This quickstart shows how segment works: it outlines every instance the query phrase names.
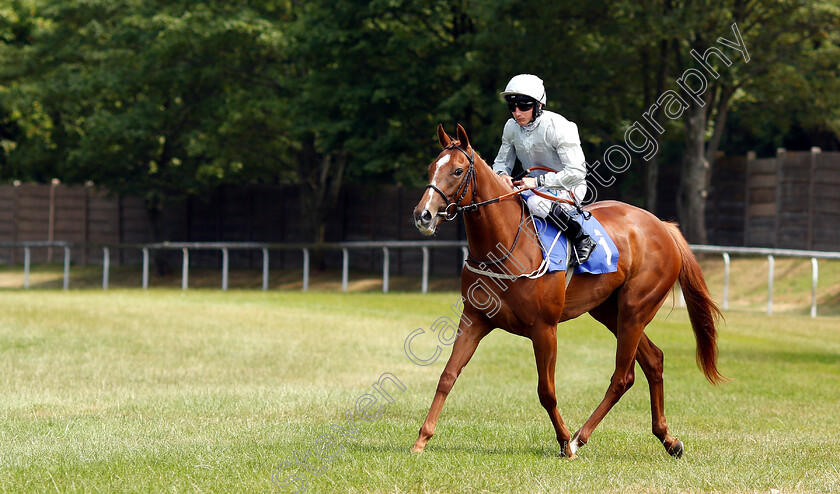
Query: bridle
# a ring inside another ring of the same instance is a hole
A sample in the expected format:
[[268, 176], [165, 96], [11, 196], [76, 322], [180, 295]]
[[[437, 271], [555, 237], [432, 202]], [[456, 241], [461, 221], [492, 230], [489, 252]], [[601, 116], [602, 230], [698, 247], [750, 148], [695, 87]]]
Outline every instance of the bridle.
[[[456, 144], [452, 144], [443, 149], [448, 150], [456, 149], [463, 153], [467, 158], [469, 162], [469, 166], [457, 189], [452, 195], [453, 199], [457, 194], [457, 199], [452, 200], [438, 187], [430, 183], [426, 185], [427, 189], [431, 188], [435, 192], [439, 194], [444, 200], [446, 204], [445, 208], [436, 215], [443, 216], [446, 221], [450, 221], [456, 218], [458, 213], [462, 211], [471, 211], [476, 209], [481, 203], [474, 203], [476, 188], [476, 182], [474, 152], [471, 148], [471, 154]], [[471, 184], [472, 186], [472, 194], [470, 203], [465, 206], [459, 206], [466, 195]]]
[[[444, 150], [456, 149], [463, 153], [467, 158], [469, 162], [469, 166], [458, 187], [452, 197], [457, 197], [457, 199], [451, 199], [438, 187], [432, 184], [427, 184], [426, 189], [430, 188], [442, 197], [446, 204], [445, 208], [437, 213], [438, 216], [443, 216], [446, 221], [450, 221], [456, 218], [459, 212], [469, 212], [477, 210], [479, 207], [496, 203], [507, 198], [521, 193], [529, 189], [519, 189], [495, 198], [479, 202], [474, 202], [477, 189], [475, 168], [474, 151], [471, 149], [469, 153], [458, 145], [452, 144], [444, 148]], [[466, 195], [471, 184], [472, 186], [472, 192], [470, 202], [462, 207], [460, 204]], [[535, 167], [534, 169], [543, 167]]]
[[[440, 195], [446, 203], [445, 208], [436, 214], [443, 217], [447, 222], [456, 218], [458, 213], [474, 211], [482, 206], [494, 203], [522, 192], [524, 189], [515, 191], [486, 201], [474, 203], [477, 187], [475, 167], [474, 150], [469, 153], [458, 145], [452, 144], [444, 148], [445, 150], [457, 149], [465, 155], [469, 162], [469, 166], [459, 185], [453, 194], [453, 198], [457, 196], [457, 199], [450, 199], [438, 186], [431, 184], [427, 184], [426, 188], [431, 189]], [[517, 233], [507, 255], [497, 259], [477, 260], [471, 257], [467, 258], [467, 262], [480, 263], [487, 265], [493, 265], [502, 263], [507, 259], [516, 247], [522, 228], [517, 228]], [[472, 192], [470, 202], [463, 206], [459, 205], [466, 196], [471, 184]], [[520, 226], [524, 220], [526, 208], [524, 202], [520, 200], [521, 210]]]
[[[542, 193], [534, 189], [518, 189], [498, 197], [478, 203], [474, 202], [477, 187], [476, 182], [474, 152], [471, 148], [470, 153], [454, 143], [444, 148], [444, 150], [456, 149], [467, 157], [469, 166], [464, 177], [452, 197], [458, 197], [452, 200], [438, 187], [430, 183], [425, 186], [431, 189], [442, 197], [446, 204], [445, 208], [437, 213], [438, 216], [443, 216], [446, 221], [454, 220], [461, 211], [468, 212], [476, 211], [479, 207], [495, 203], [528, 190], [541, 197], [558, 202], [565, 202], [580, 208], [579, 204], [575, 201], [570, 201]], [[556, 171], [550, 168], [538, 166], [527, 169], [520, 175], [514, 178], [518, 180], [533, 170]], [[472, 191], [470, 202], [462, 207], [460, 204], [466, 195], [471, 183]]]
[[[533, 189], [519, 189], [495, 198], [479, 202], [474, 202], [476, 193], [477, 185], [475, 167], [474, 150], [470, 149], [470, 153], [456, 144], [451, 144], [443, 149], [446, 150], [456, 149], [467, 157], [469, 166], [459, 185], [451, 197], [458, 199], [451, 199], [438, 187], [430, 183], [426, 185], [426, 189], [431, 189], [442, 197], [446, 204], [445, 208], [437, 213], [438, 216], [443, 216], [446, 221], [454, 220], [460, 212], [469, 212], [477, 210], [481, 206], [492, 204], [521, 193], [527, 190], [553, 201], [570, 202], [549, 195], [540, 193]], [[507, 260], [515, 248], [523, 228], [517, 228], [517, 232], [511, 247], [507, 250], [508, 254], [499, 259], [479, 260], [469, 257], [466, 261], [488, 265], [499, 264]], [[472, 192], [470, 202], [462, 207], [460, 204], [466, 196], [471, 184]], [[525, 218], [525, 211], [526, 207], [524, 201], [520, 201], [521, 209], [520, 225], [522, 225]], [[549, 168], [537, 166], [525, 171], [522, 176], [533, 170], [555, 171]]]

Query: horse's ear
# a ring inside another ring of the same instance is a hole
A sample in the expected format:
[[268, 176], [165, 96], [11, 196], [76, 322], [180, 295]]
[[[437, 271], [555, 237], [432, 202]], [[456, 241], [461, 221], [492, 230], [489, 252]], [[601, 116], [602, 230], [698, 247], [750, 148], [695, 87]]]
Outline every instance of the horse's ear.
[[460, 146], [466, 150], [469, 146], [469, 140], [466, 132], [464, 128], [458, 123], [457, 130], [457, 136], [460, 142]]
[[440, 144], [441, 144], [442, 148], [448, 148], [451, 144], [451, 139], [445, 131], [442, 125], [443, 124], [439, 124], [437, 131]]

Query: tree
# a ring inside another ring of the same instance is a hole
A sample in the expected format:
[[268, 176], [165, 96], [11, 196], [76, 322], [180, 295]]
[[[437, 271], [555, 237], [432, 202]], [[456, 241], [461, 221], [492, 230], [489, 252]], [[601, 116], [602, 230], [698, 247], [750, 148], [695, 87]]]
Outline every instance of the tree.
[[17, 122], [28, 132], [10, 156], [13, 171], [41, 181], [50, 177], [32, 172], [36, 163], [53, 163], [48, 170], [68, 182], [92, 180], [114, 193], [139, 195], [145, 200], [157, 239], [162, 239], [161, 211], [167, 202], [206, 192], [224, 182], [239, 182], [257, 178], [275, 180], [290, 176], [286, 171], [295, 161], [290, 157], [286, 111], [274, 88], [285, 41], [281, 27], [284, 22], [282, 5], [275, 2], [254, 2], [254, 7], [217, 2], [139, 2], [94, 0], [82, 3], [41, 0], [27, 5], [19, 4], [18, 15], [37, 27], [30, 30], [32, 42], [4, 54], [16, 63], [5, 79], [17, 78], [2, 99], [19, 117]]
[[306, 2], [293, 8], [295, 19], [291, 27], [292, 45], [288, 61], [292, 70], [282, 90], [290, 94], [299, 119], [292, 133], [296, 142], [298, 175], [302, 186], [302, 207], [308, 240], [324, 241], [323, 224], [332, 210], [345, 173], [357, 181], [381, 181], [415, 184], [422, 179], [438, 116], [446, 105], [446, 92], [457, 78], [459, 60], [456, 51], [451, 59], [441, 59], [440, 53], [450, 53], [461, 30], [462, 15], [450, 8], [452, 2], [411, 0], [362, 2], [350, 0]]
[[[107, 0], [12, 0], [0, 9], [0, 179], [94, 181], [116, 193], [143, 196], [160, 238], [160, 214], [166, 202], [204, 194], [221, 184], [254, 181], [300, 184], [306, 241], [324, 241], [324, 227], [343, 180], [419, 185], [435, 147], [434, 130], [441, 121], [450, 129], [457, 122], [467, 126], [475, 146], [493, 158], [507, 112], [498, 95], [511, 75], [533, 72], [545, 79], [550, 107], [577, 123], [589, 162], [625, 137], [634, 120], [644, 126], [656, 148], [682, 148], [679, 217], [691, 242], [704, 242], [705, 195], [717, 151], [727, 142], [727, 119], [734, 112], [741, 126], [759, 129], [771, 111], [775, 127], [761, 135], [782, 132], [793, 123], [837, 130], [837, 30], [821, 29], [838, 19], [837, 1], [730, 0], [723, 3], [686, 0], [512, 2], [508, 0], [339, 0], [335, 1]], [[660, 156], [643, 153], [646, 206], [655, 211]], [[642, 181], [638, 165], [623, 173], [624, 188]], [[670, 89], [675, 102], [667, 115], [660, 100]], [[727, 59], [705, 53], [715, 47]]]
[[786, 73], [809, 70], [808, 54], [814, 45], [828, 40], [822, 28], [836, 18], [836, 13], [828, 5], [811, 2], [735, 1], [711, 6], [701, 2], [674, 2], [674, 9], [669, 11], [685, 32], [681, 37], [671, 37], [673, 65], [677, 72], [669, 72], [687, 96], [681, 109], [685, 150], [682, 161], [678, 210], [684, 232], [690, 242], [706, 243], [705, 206], [711, 174], [732, 106], [748, 95]]

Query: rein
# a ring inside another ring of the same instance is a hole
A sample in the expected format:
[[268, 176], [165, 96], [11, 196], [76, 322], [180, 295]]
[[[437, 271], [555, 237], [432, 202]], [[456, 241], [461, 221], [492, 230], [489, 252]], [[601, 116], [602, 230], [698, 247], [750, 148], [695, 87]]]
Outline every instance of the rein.
[[[466, 174], [450, 199], [437, 185], [427, 184], [426, 188], [431, 189], [440, 195], [447, 204], [442, 211], [438, 211], [438, 216], [443, 216], [444, 220], [451, 221], [457, 217], [458, 213], [474, 211], [483, 206], [495, 203], [529, 190], [539, 196], [557, 202], [564, 202], [580, 208], [576, 201], [571, 201], [540, 192], [535, 189], [518, 189], [486, 201], [474, 202], [477, 185], [475, 173], [475, 151], [471, 149], [469, 154], [463, 147], [451, 143], [445, 150], [454, 149], [461, 151], [470, 163]], [[523, 278], [538, 278], [546, 273], [548, 269], [548, 254], [544, 256], [542, 264], [537, 269], [530, 273], [517, 275], [506, 275], [480, 269], [474, 268], [468, 264], [473, 263], [485, 266], [494, 266], [502, 263], [510, 258], [522, 232], [521, 224], [525, 219], [525, 205], [524, 201], [519, 201], [522, 211], [519, 221], [520, 228], [516, 228], [516, 235], [513, 239], [513, 243], [505, 256], [497, 259], [479, 260], [469, 256], [466, 260], [466, 268], [473, 272], [496, 278], [514, 279]], [[534, 166], [525, 171], [518, 179], [535, 170], [555, 171], [543, 166]], [[469, 204], [461, 206], [461, 202], [468, 195], [466, 194], [472, 184], [472, 193]], [[572, 280], [571, 276], [567, 276], [566, 283], [567, 288]], [[555, 243], [559, 235], [554, 239]]]
[[[446, 221], [454, 220], [459, 213], [476, 211], [479, 207], [496, 203], [529, 190], [537, 196], [557, 202], [562, 202], [578, 206], [577, 202], [559, 198], [541, 192], [535, 189], [518, 189], [495, 198], [479, 202], [473, 202], [477, 190], [475, 169], [474, 152], [469, 153], [459, 146], [453, 144], [443, 149], [447, 150], [456, 149], [465, 155], [470, 163], [465, 176], [452, 196], [458, 195], [457, 199], [451, 199], [438, 187], [432, 184], [427, 184], [426, 188], [431, 189], [442, 197], [446, 203], [445, 208], [437, 213], [438, 216], [443, 216]], [[553, 172], [554, 170], [546, 167], [536, 166], [525, 171], [521, 176], [525, 176], [532, 171], [541, 170]], [[470, 203], [464, 205], [460, 205], [469, 188], [472, 184], [472, 193]]]
[[[469, 166], [464, 177], [453, 195], [451, 200], [438, 186], [427, 183], [426, 188], [431, 189], [442, 197], [446, 204], [445, 208], [437, 213], [438, 216], [443, 216], [446, 221], [454, 220], [460, 212], [476, 211], [479, 207], [496, 203], [508, 198], [529, 190], [538, 195], [554, 201], [575, 204], [572, 202], [539, 192], [533, 189], [518, 189], [495, 198], [479, 202], [474, 202], [477, 188], [477, 182], [475, 168], [474, 149], [469, 153], [458, 145], [452, 144], [443, 149], [447, 150], [456, 149], [467, 157]], [[517, 228], [517, 232], [512, 244], [506, 255], [499, 259], [479, 260], [469, 257], [465, 261], [488, 266], [497, 265], [503, 263], [509, 258], [516, 246], [521, 234], [521, 228]], [[470, 202], [464, 206], [460, 205], [466, 195], [472, 184], [472, 192]], [[522, 225], [525, 215], [525, 203], [520, 200], [521, 210], [520, 225]], [[537, 170], [555, 171], [549, 168], [536, 166], [528, 169], [525, 173]], [[475, 270], [467, 264], [468, 269]]]

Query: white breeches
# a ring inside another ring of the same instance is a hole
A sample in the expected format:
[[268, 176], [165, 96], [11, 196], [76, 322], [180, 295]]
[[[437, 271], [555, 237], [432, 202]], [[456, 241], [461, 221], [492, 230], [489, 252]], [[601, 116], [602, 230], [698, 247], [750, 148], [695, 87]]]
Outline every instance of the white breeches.
[[[554, 201], [541, 197], [535, 194], [530, 194], [526, 192], [528, 196], [526, 200], [528, 207], [532, 214], [541, 218], [545, 218], [550, 211]], [[540, 192], [549, 194], [559, 198], [559, 199], [572, 200], [572, 196], [568, 190], [540, 187], [536, 190]], [[581, 201], [586, 197], [587, 189], [586, 181], [576, 186], [571, 190], [576, 198]], [[561, 201], [562, 208], [569, 210], [573, 209], [572, 205]]]

